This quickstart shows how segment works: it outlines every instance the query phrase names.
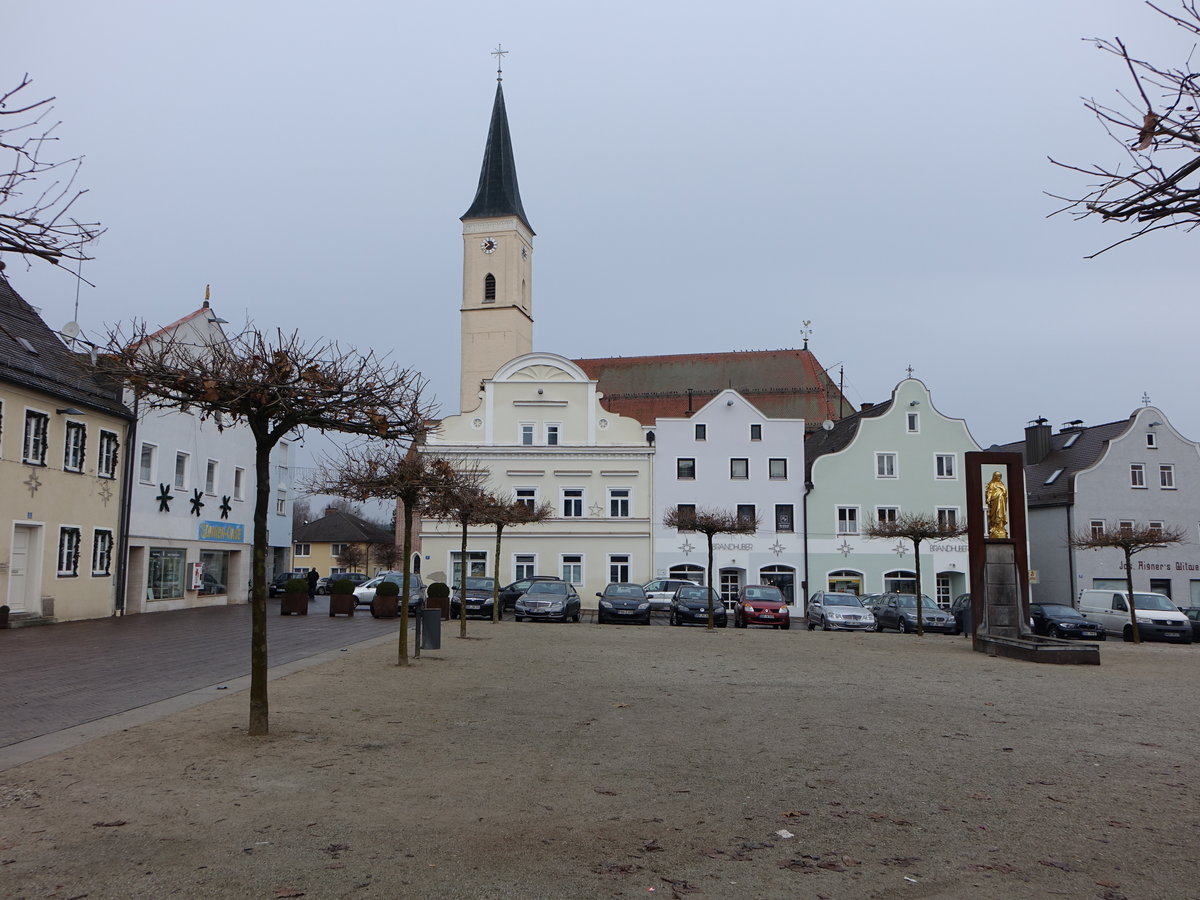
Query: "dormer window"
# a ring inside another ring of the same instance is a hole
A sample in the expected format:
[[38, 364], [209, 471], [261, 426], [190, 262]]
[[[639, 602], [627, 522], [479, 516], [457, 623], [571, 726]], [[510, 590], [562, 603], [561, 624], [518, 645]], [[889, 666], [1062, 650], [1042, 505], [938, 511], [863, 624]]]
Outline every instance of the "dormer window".
[[484, 290], [483, 303], [494, 303], [496, 299], [496, 281], [495, 277], [492, 273], [488, 273], [485, 277], [484, 282]]

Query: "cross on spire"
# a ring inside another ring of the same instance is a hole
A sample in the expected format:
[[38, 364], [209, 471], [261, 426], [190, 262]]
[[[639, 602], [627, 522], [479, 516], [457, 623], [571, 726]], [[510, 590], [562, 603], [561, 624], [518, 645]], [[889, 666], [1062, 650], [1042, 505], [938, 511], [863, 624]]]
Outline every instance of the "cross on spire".
[[1151, 399], [1147, 392], [1143, 392], [1142, 399], [1141, 397], [1142, 402], [1145, 407], [1149, 407], [1151, 403]]
[[502, 45], [498, 43], [497, 48], [489, 53], [497, 58], [497, 81], [502, 82], [502, 64], [503, 58], [510, 52], [502, 50]]
[[907, 374], [909, 378], [911, 378], [913, 373], [913, 368], [910, 364], [906, 369]]

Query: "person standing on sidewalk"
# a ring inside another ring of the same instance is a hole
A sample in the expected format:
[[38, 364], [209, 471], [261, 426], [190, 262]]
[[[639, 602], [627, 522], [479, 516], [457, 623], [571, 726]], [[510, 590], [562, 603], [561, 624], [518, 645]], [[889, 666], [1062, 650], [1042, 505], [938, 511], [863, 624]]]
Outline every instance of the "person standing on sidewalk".
[[307, 574], [308, 593], [310, 600], [314, 599], [316, 594], [316, 587], [320, 576], [318, 571], [314, 568], [308, 571]]

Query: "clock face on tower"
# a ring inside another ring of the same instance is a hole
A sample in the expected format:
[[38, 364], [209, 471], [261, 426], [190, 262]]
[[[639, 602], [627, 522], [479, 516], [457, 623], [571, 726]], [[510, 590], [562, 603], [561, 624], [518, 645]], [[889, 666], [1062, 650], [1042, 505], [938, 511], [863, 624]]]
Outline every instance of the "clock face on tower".
[[497, 249], [497, 241], [493, 238], [488, 238], [481, 242], [481, 250], [486, 254], [491, 254]]

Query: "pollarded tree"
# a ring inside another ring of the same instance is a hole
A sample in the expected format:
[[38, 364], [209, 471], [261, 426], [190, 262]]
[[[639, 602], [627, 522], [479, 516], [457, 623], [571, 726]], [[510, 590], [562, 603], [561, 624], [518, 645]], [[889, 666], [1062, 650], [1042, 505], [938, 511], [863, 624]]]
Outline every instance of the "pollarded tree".
[[1189, 54], [1180, 68], [1132, 57], [1120, 38], [1090, 40], [1097, 47], [1118, 57], [1131, 77], [1134, 93], [1121, 96], [1122, 108], [1114, 108], [1091, 98], [1084, 103], [1127, 156], [1128, 169], [1106, 165], [1078, 167], [1050, 160], [1055, 164], [1098, 180], [1089, 193], [1075, 197], [1059, 197], [1070, 204], [1058, 212], [1071, 211], [1077, 219], [1092, 217], [1136, 225], [1131, 234], [1091, 255], [1090, 259], [1109, 249], [1153, 231], [1178, 227], [1189, 231], [1200, 225], [1200, 72], [1195, 71], [1192, 56], [1200, 30], [1200, 17], [1195, 0], [1183, 0], [1178, 16], [1152, 3], [1146, 4], [1185, 32], [1188, 39], [1180, 53]]
[[536, 504], [529, 501], [515, 499], [511, 495], [502, 496], [492, 495], [492, 502], [482, 513], [482, 522], [494, 526], [496, 535], [495, 553], [493, 567], [493, 622], [498, 622], [500, 617], [500, 604], [499, 597], [501, 546], [503, 532], [505, 527], [526, 525], [544, 521], [553, 515], [554, 510], [548, 503]]
[[920, 547], [923, 542], [934, 542], [962, 536], [967, 532], [966, 525], [956, 521], [933, 517], [923, 513], [902, 513], [893, 521], [869, 521], [863, 531], [865, 537], [875, 539], [901, 539], [911, 541], [914, 551], [914, 564], [916, 580], [917, 634], [923, 636], [922, 586]]
[[[314, 491], [352, 497], [359, 500], [380, 499], [396, 500], [401, 506], [403, 518], [403, 570], [401, 592], [404, 599], [400, 604], [400, 630], [397, 665], [407, 666], [409, 662], [407, 642], [408, 626], [408, 602], [411, 578], [413, 525], [418, 512], [435, 497], [441, 497], [465, 478], [446, 460], [419, 453], [415, 441], [406, 446], [393, 442], [343, 449], [340, 459], [324, 459], [309, 484]], [[419, 646], [413, 654], [419, 657]]]
[[417, 372], [397, 367], [371, 353], [360, 354], [326, 341], [307, 343], [294, 332], [269, 336], [249, 326], [235, 336], [198, 344], [171, 331], [148, 332], [144, 324], [134, 323], [129, 334], [114, 328], [96, 365], [103, 374], [126, 385], [135, 392], [143, 409], [170, 408], [185, 410], [215, 422], [219, 430], [239, 423], [249, 429], [255, 441], [255, 500], [253, 520], [251, 675], [249, 735], [263, 735], [270, 729], [267, 686], [266, 585], [267, 525], [271, 504], [270, 453], [282, 438], [312, 429], [365, 435], [390, 440], [419, 438], [427, 428], [433, 412], [422, 398], [423, 380]]
[[1135, 608], [1132, 569], [1132, 557], [1146, 550], [1162, 549], [1168, 546], [1188, 542], [1188, 529], [1175, 526], [1143, 526], [1131, 525], [1114, 529], [1105, 528], [1078, 532], [1070, 537], [1069, 545], [1077, 549], [1119, 549], [1123, 552], [1131, 630], [1134, 643], [1141, 643], [1141, 638]]
[[17, 86], [0, 95], [0, 149], [11, 161], [11, 170], [0, 175], [0, 254], [13, 253], [28, 259], [41, 259], [56, 265], [63, 260], [87, 260], [84, 247], [104, 232], [97, 223], [81, 223], [70, 216], [71, 208], [85, 191], [74, 187], [82, 157], [59, 160], [48, 159], [46, 151], [57, 138], [53, 133], [59, 123], [49, 119], [53, 97], [38, 100], [21, 93], [32, 83], [27, 73]]
[[496, 498], [481, 485], [486, 473], [482, 470], [465, 467], [457, 470], [459, 477], [429, 497], [423, 506], [422, 512], [429, 517], [456, 522], [461, 534], [461, 546], [457, 580], [452, 575], [451, 582], [456, 581], [460, 592], [460, 638], [467, 638], [466, 604], [465, 600], [466, 580], [470, 573], [468, 550], [468, 532], [471, 525], [488, 524], [487, 513], [496, 505]]
[[707, 546], [708, 620], [707, 629], [715, 630], [713, 589], [714, 561], [714, 537], [723, 534], [756, 534], [759, 523], [757, 516], [746, 516], [715, 508], [695, 508], [688, 506], [676, 506], [667, 511], [663, 521], [664, 526], [682, 531], [693, 531], [705, 535]]

